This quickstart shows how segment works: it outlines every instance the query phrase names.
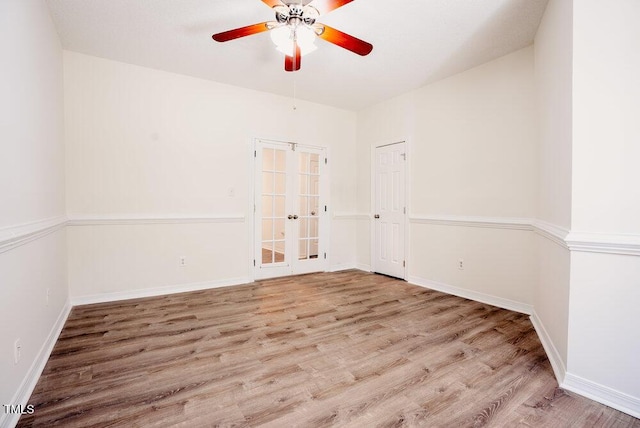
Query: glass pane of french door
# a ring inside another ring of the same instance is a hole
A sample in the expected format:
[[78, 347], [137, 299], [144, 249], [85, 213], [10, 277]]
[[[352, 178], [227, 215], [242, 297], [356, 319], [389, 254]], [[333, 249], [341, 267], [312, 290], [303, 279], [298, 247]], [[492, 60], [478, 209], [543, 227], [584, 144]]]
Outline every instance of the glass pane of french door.
[[299, 222], [298, 245], [298, 260], [304, 260], [318, 258], [319, 230], [320, 173], [319, 169], [320, 157], [319, 153], [298, 152], [298, 193], [297, 198], [299, 202]]
[[285, 242], [287, 178], [287, 153], [285, 149], [270, 148], [264, 147], [262, 151], [261, 180], [262, 184], [261, 193], [262, 234], [261, 239], [261, 265], [277, 263], [285, 262], [286, 240]]

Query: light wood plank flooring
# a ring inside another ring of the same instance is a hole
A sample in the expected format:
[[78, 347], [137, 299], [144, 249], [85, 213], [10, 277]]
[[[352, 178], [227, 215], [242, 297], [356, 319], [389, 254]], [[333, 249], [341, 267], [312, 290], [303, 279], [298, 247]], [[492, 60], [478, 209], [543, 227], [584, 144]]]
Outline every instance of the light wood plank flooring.
[[29, 402], [35, 406], [35, 414], [23, 416], [18, 426], [107, 427], [231, 426], [306, 427], [342, 426], [515, 427], [640, 427], [639, 420], [589, 400], [559, 389], [541, 345], [527, 316], [408, 284], [388, 277], [355, 271], [342, 271], [268, 280], [240, 286], [74, 308]]

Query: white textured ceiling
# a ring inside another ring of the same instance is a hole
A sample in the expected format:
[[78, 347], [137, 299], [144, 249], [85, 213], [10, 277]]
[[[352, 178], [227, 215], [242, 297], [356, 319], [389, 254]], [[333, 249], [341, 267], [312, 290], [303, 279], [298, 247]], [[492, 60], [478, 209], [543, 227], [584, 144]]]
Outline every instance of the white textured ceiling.
[[317, 40], [318, 50], [302, 58], [302, 69], [295, 73], [284, 72], [284, 56], [275, 50], [267, 32], [223, 43], [213, 42], [211, 34], [254, 23], [273, 20], [274, 13], [261, 0], [47, 0], [64, 48], [91, 55], [288, 96], [293, 95], [294, 81], [298, 98], [352, 110], [357, 110], [481, 64], [531, 44], [548, 0], [356, 0], [321, 17], [319, 21], [369, 42], [375, 47], [370, 55], [362, 57], [321, 40]]

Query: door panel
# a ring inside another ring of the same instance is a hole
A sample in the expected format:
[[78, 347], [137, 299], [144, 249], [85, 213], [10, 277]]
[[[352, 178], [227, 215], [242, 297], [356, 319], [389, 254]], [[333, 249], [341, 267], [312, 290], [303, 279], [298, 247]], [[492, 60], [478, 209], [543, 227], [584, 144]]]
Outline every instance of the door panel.
[[289, 271], [289, 264], [286, 256], [288, 248], [286, 237], [288, 233], [287, 215], [288, 209], [287, 193], [290, 186], [287, 182], [288, 168], [288, 154], [286, 148], [275, 145], [266, 145], [256, 151], [255, 164], [257, 181], [255, 200], [256, 204], [255, 237], [256, 244], [255, 265], [261, 267], [267, 267], [276, 275]]
[[319, 271], [325, 270], [325, 253], [322, 234], [327, 225], [323, 188], [324, 161], [325, 157], [324, 149], [303, 146], [295, 144], [259, 141], [256, 144], [256, 163], [255, 228], [256, 238], [255, 255], [256, 265], [255, 278], [263, 278]]
[[374, 183], [374, 239], [372, 256], [373, 271], [400, 278], [405, 277], [405, 185], [405, 142], [375, 148]]

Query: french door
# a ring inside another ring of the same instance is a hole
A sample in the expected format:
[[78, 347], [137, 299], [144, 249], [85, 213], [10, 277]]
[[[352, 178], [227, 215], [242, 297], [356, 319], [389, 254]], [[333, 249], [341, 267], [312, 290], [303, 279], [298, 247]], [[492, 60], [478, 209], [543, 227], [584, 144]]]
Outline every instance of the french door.
[[375, 272], [405, 279], [405, 218], [406, 214], [405, 193], [406, 143], [402, 142], [375, 148], [374, 161], [374, 223], [373, 227], [374, 233], [372, 257], [372, 267]]
[[254, 262], [256, 279], [313, 272], [325, 270], [326, 258], [325, 240], [327, 216], [325, 196], [326, 190], [325, 149], [292, 143], [286, 143], [258, 140], [256, 144], [255, 156], [255, 193], [254, 200], [255, 208], [254, 239], [255, 245]]

